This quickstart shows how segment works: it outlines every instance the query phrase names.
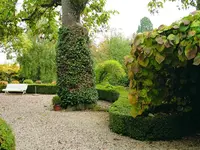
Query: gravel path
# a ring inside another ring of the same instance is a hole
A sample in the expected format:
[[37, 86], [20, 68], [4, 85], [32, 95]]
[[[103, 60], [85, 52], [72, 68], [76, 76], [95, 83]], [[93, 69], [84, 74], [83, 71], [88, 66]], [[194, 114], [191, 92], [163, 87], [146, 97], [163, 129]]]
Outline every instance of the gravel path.
[[200, 138], [184, 139], [185, 140], [166, 142], [143, 142], [128, 138], [128, 137], [121, 136], [111, 132], [108, 127], [108, 112], [92, 112], [86, 111], [78, 112], [59, 112], [51, 111], [50, 108], [51, 98], [54, 96], [46, 95], [36, 95], [38, 96], [31, 95], [9, 94], [8, 95], [0, 94], [0, 114], [12, 127], [16, 136], [16, 150], [168, 150], [166, 149], [174, 150], [178, 149], [183, 150], [200, 150]]

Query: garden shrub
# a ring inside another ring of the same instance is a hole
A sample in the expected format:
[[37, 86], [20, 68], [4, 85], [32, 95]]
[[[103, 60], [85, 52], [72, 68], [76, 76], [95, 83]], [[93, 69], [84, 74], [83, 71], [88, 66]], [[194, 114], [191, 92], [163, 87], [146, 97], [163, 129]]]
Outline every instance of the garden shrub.
[[0, 86], [5, 86], [9, 83], [7, 81], [0, 81]]
[[38, 84], [42, 84], [42, 81], [40, 80], [36, 80], [35, 83]]
[[167, 140], [178, 139], [184, 136], [190, 135], [191, 134], [195, 132], [195, 130], [192, 125], [192, 120], [189, 113], [176, 114], [172, 114], [170, 115], [162, 113], [153, 115], [154, 114], [152, 114], [148, 116], [139, 116], [135, 118], [133, 118], [130, 112], [131, 112], [132, 106], [129, 102], [128, 98], [122, 97], [120, 97], [117, 101], [112, 104], [109, 110], [109, 126], [113, 132], [131, 137], [135, 139], [142, 140]]
[[31, 79], [27, 79], [22, 82], [25, 84], [33, 84], [33, 81]]
[[16, 79], [14, 78], [18, 75], [19, 67], [16, 65], [9, 65], [5, 64], [7, 65], [0, 65], [0, 80], [9, 81], [14, 80], [12, 79]]
[[103, 100], [107, 101], [112, 102], [116, 101], [119, 97], [120, 93], [119, 95], [119, 91], [118, 93], [112, 86], [107, 86], [97, 85], [96, 87], [98, 94], [99, 100]]
[[57, 95], [53, 97], [52, 100], [52, 104], [55, 105], [60, 105], [61, 104], [61, 100], [59, 96]]
[[57, 55], [56, 59], [57, 63], [57, 77], [58, 95], [61, 99], [62, 102], [61, 105], [64, 109], [65, 108], [78, 105], [87, 104], [92, 104], [97, 102], [98, 96], [95, 86], [93, 67], [93, 63], [91, 57], [90, 51], [88, 47], [89, 41], [88, 33], [86, 29], [78, 25], [74, 25], [67, 28], [64, 27], [60, 29], [58, 42], [57, 49]]
[[132, 112], [132, 116], [137, 117], [135, 116], [141, 115], [147, 111], [155, 113], [164, 112], [162, 113], [170, 114], [194, 111], [199, 111], [199, 103], [198, 94], [200, 91], [200, 78], [199, 80], [200, 70], [199, 66], [200, 62], [200, 51], [199, 53], [200, 45], [200, 12], [196, 11], [188, 16], [176, 22], [172, 23], [172, 25], [168, 26], [161, 25], [159, 28], [152, 31], [137, 35], [132, 46], [131, 55], [126, 57], [126, 65], [129, 70], [130, 88], [129, 99], [133, 107]]
[[104, 62], [97, 65], [96, 69], [95, 67], [96, 79], [96, 83], [98, 83], [98, 84], [103, 82], [107, 82], [113, 85], [117, 85], [119, 82], [126, 74], [122, 66], [118, 61], [114, 60], [108, 60]]
[[15, 150], [15, 138], [12, 131], [10, 127], [5, 121], [0, 118], [0, 150]]
[[14, 80], [10, 83], [14, 84], [18, 84], [21, 83], [17, 80]]

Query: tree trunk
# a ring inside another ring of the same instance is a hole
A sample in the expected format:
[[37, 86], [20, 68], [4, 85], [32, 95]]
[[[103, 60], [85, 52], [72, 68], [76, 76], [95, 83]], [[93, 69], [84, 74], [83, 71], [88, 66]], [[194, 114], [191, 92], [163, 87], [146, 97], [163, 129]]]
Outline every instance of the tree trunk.
[[80, 23], [80, 13], [77, 12], [73, 7], [72, 2], [71, 4], [70, 0], [62, 0], [62, 25], [67, 27], [68, 26], [78, 23]]
[[197, 3], [196, 10], [200, 10], [200, 0], [197, 0]]
[[[61, 99], [61, 107], [66, 108], [73, 107], [73, 109], [83, 109], [87, 108], [88, 104], [94, 104], [98, 98], [96, 89], [95, 88], [94, 78], [93, 65], [88, 44], [89, 43], [89, 39], [87, 30], [80, 24], [80, 13], [85, 3], [81, 6], [78, 2], [76, 7], [72, 4], [72, 0], [62, 0], [62, 23], [63, 27], [59, 30], [59, 36], [57, 48], [57, 54], [56, 58], [57, 66], [57, 77], [58, 95]], [[85, 0], [81, 0], [82, 3]], [[78, 11], [77, 8], [81, 8]]]

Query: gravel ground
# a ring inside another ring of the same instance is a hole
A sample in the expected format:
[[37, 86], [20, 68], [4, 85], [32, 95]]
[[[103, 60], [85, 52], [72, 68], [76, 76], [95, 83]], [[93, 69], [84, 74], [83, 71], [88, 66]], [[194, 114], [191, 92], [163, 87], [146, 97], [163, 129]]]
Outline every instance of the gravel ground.
[[143, 142], [128, 138], [128, 137], [121, 136], [111, 132], [108, 127], [108, 112], [91, 112], [87, 111], [77, 112], [59, 112], [51, 111], [51, 107], [50, 105], [52, 96], [48, 95], [30, 95], [10, 94], [6, 95], [4, 94], [0, 94], [0, 114], [12, 127], [16, 136], [16, 150], [169, 150], [178, 150], [176, 149], [185, 150], [200, 150], [200, 138], [188, 138], [183, 140], [177, 141], [163, 142]]

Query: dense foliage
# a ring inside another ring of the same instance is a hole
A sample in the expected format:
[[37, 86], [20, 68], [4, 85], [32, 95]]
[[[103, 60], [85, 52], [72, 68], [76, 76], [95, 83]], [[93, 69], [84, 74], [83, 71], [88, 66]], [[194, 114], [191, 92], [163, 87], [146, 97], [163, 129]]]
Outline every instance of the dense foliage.
[[9, 82], [14, 79], [17, 79], [18, 77], [19, 66], [15, 65], [0, 65], [0, 81], [3, 81], [1, 80], [5, 81], [9, 81]]
[[[51, 82], [55, 80], [56, 80], [56, 64], [55, 60], [56, 54], [55, 47], [55, 43], [48, 40], [41, 39], [36, 36], [28, 35], [24, 35], [24, 36], [20, 42], [24, 43], [24, 46], [17, 45], [19, 46], [18, 51], [21, 47], [21, 51], [17, 56], [17, 61], [19, 62], [20, 66], [20, 76], [24, 78], [25, 79], [31, 79], [35, 81], [37, 80], [41, 80], [45, 83]], [[26, 43], [27, 39], [29, 41], [28, 44]]]
[[91, 48], [92, 55], [94, 60], [95, 64], [102, 63], [103, 61], [110, 60], [115, 60], [121, 63], [125, 69], [124, 60], [124, 56], [128, 55], [130, 51], [131, 46], [130, 45], [130, 40], [124, 37], [122, 34], [118, 33], [111, 33], [111, 37], [108, 38], [108, 37], [97, 46], [92, 45]]
[[124, 70], [122, 66], [118, 61], [112, 60], [108, 60], [106, 61], [98, 64], [95, 69], [96, 75], [96, 83], [99, 83], [106, 82], [111, 84], [114, 85], [118, 84], [120, 80], [121, 79], [126, 75]]
[[129, 69], [130, 86], [131, 90], [129, 96], [130, 101], [133, 106], [132, 115], [135, 117], [142, 114], [145, 110], [149, 110], [153, 112], [159, 112], [159, 111], [168, 113], [179, 112], [187, 112], [194, 108], [193, 106], [197, 106], [200, 81], [199, 78], [200, 73], [198, 65], [200, 64], [200, 55], [199, 51], [200, 47], [200, 12], [197, 11], [184, 18], [181, 20], [174, 23], [170, 26], [161, 25], [158, 29], [142, 34], [138, 34], [134, 41], [131, 53], [131, 56], [126, 58], [127, 66]]
[[[142, 140], [170, 140], [180, 138], [184, 136], [190, 135], [194, 133], [199, 126], [194, 119], [189, 113], [177, 114], [167, 114], [163, 113], [159, 114], [153, 114], [151, 113], [147, 115], [149, 116], [139, 116], [135, 118], [133, 118], [130, 112], [131, 112], [132, 106], [128, 98], [128, 92], [129, 91], [124, 88], [114, 87], [112, 88], [116, 90], [120, 93], [120, 95], [119, 99], [112, 104], [109, 110], [109, 126], [113, 132], [131, 137], [135, 139]], [[199, 116], [195, 118], [198, 120]]]
[[[51, 40], [53, 39], [57, 39], [57, 30], [61, 23], [60, 22], [61, 18], [60, 17], [60, 10], [61, 0], [44, 0], [46, 1], [40, 0], [36, 1], [30, 0], [25, 0], [21, 1], [15, 0], [0, 0], [0, 12], [2, 12], [0, 18], [1, 22], [0, 23], [0, 31], [1, 43], [3, 39], [9, 41], [16, 38], [16, 35], [22, 34], [24, 30], [26, 30], [25, 24], [32, 30], [34, 34], [40, 34], [47, 38]], [[82, 12], [81, 11], [82, 24], [92, 33], [96, 32], [103, 29], [107, 26], [108, 21], [112, 15], [118, 12], [114, 10], [106, 10], [104, 7], [106, 3], [106, 0], [88, 0], [86, 6]], [[80, 1], [72, 1], [73, 4], [79, 3], [83, 3]]]
[[5, 121], [0, 118], [0, 149], [3, 150], [15, 150], [15, 138], [12, 131], [10, 127]]
[[88, 37], [87, 32], [82, 26], [74, 25], [69, 28], [64, 27], [59, 30], [60, 34], [58, 42], [57, 51], [57, 72], [58, 80], [57, 78], [58, 91], [58, 95], [61, 99], [62, 103], [61, 104], [63, 108], [67, 108], [69, 106], [73, 106], [81, 104], [90, 104], [95, 103], [98, 98], [97, 92], [95, 88], [94, 75], [93, 69], [93, 65], [90, 55], [91, 57], [90, 51], [88, 47], [89, 38]]
[[148, 31], [152, 31], [153, 29], [153, 25], [151, 21], [148, 17], [143, 17], [140, 21], [140, 25], [138, 27], [137, 33], [142, 33]]

